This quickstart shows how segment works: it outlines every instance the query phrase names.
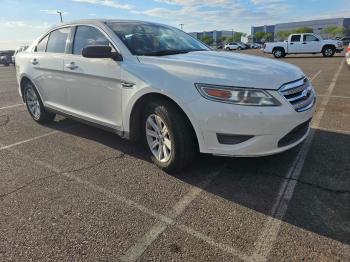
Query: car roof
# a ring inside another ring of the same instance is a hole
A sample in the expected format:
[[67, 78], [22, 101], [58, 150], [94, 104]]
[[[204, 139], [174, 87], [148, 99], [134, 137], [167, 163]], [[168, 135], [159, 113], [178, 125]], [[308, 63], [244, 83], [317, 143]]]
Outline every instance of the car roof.
[[77, 24], [82, 24], [99, 25], [107, 23], [117, 22], [122, 23], [135, 23], [154, 24], [163, 25], [165, 24], [155, 23], [157, 22], [152, 22], [137, 20], [118, 19], [82, 19], [80, 20], [75, 20], [67, 22], [62, 23], [54, 26], [51, 28], [56, 28], [66, 26]]

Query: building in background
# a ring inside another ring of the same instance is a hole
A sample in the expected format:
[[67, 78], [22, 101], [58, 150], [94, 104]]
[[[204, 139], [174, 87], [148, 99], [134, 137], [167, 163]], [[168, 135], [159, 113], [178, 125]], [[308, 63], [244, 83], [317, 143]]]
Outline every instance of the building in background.
[[190, 32], [189, 34], [194, 37], [200, 40], [201, 39], [205, 36], [208, 36], [213, 38], [213, 45], [215, 46], [221, 42], [221, 38], [224, 37], [230, 37], [234, 36], [235, 32], [233, 31], [219, 31], [215, 30], [213, 31], [195, 32]]
[[285, 23], [280, 23], [275, 25], [255, 26], [251, 26], [251, 35], [249, 39], [251, 42], [255, 41], [254, 37], [257, 32], [273, 33], [273, 39], [276, 40], [278, 32], [283, 31], [291, 31], [303, 27], [313, 28], [314, 33], [326, 38], [328, 37], [326, 33], [324, 33], [324, 29], [328, 27], [343, 27], [349, 29], [350, 27], [350, 18], [333, 18], [329, 19], [325, 19], [306, 21], [295, 22]]

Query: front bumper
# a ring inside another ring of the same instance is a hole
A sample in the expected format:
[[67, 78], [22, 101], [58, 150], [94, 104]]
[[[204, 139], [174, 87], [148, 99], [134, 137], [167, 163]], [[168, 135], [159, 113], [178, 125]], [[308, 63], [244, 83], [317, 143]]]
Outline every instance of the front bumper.
[[[308, 110], [301, 112], [296, 112], [292, 105], [282, 97], [278, 95], [278, 91], [270, 91], [282, 104], [283, 106], [273, 107], [240, 106], [209, 101], [203, 98], [195, 102], [191, 102], [191, 110], [199, 125], [202, 134], [197, 134], [200, 143], [200, 151], [203, 153], [208, 153], [216, 155], [231, 156], [244, 156], [249, 157], [270, 155], [285, 151], [301, 143], [307, 136], [309, 132], [309, 127], [307, 126], [303, 133], [299, 136], [297, 140], [291, 140], [286, 144], [281, 144], [281, 140], [299, 126], [308, 122], [313, 116], [315, 105]], [[218, 141], [218, 134], [252, 136], [252, 138], [237, 144], [223, 144]]]

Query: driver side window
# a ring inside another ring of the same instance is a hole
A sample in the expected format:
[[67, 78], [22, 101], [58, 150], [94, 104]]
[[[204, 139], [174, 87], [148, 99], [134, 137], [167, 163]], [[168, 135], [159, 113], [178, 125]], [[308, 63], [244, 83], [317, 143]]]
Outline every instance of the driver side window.
[[82, 50], [87, 46], [92, 45], [104, 45], [111, 46], [113, 50], [113, 48], [110, 44], [109, 40], [96, 28], [91, 26], [78, 26], [76, 30], [74, 39], [73, 48], [73, 54], [80, 55], [82, 54]]

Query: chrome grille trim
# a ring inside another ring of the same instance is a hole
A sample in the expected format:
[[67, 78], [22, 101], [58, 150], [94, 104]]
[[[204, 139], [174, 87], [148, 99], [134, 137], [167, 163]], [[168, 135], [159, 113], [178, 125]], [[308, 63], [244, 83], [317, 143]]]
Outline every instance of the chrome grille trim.
[[315, 103], [316, 97], [315, 93], [308, 79], [309, 78], [304, 77], [304, 78], [285, 84], [279, 89], [279, 93], [290, 103], [297, 112], [300, 112], [305, 111], [311, 108], [312, 108]]

